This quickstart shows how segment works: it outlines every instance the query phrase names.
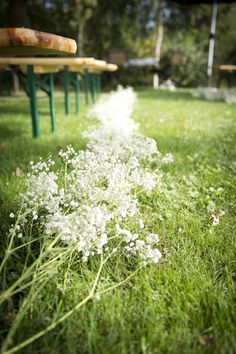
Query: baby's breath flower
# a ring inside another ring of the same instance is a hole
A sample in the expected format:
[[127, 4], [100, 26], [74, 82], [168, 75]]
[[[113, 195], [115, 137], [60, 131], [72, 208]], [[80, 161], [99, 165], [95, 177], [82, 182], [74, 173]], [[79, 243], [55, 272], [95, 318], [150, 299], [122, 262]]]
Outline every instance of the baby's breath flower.
[[144, 224], [142, 219], [140, 219], [138, 220], [139, 226], [142, 230], [144, 228]]
[[[119, 251], [116, 240], [118, 241], [127, 257], [135, 256], [139, 257], [144, 265], [152, 262], [157, 263], [162, 256], [157, 248], [158, 235], [148, 233], [141, 216], [137, 194], [137, 191], [150, 192], [161, 184], [161, 175], [160, 170], [163, 163], [170, 163], [173, 159], [171, 154], [162, 157], [154, 140], [143, 136], [138, 131], [138, 124], [133, 121], [131, 115], [136, 96], [131, 88], [125, 89], [119, 88], [116, 92], [112, 92], [106, 99], [102, 99], [91, 109], [89, 116], [99, 120], [99, 125], [86, 131], [84, 135], [88, 140], [87, 150], [76, 152], [70, 144], [65, 150], [59, 150], [59, 155], [63, 160], [65, 168], [55, 172], [54, 163], [51, 156], [45, 161], [41, 158], [35, 163], [30, 161], [31, 171], [27, 176], [27, 192], [21, 196], [23, 211], [27, 216], [21, 219], [21, 223], [17, 229], [17, 237], [22, 238], [21, 227], [31, 219], [41, 225], [48, 238], [58, 236], [64, 244], [75, 244], [77, 250], [81, 255], [83, 263], [90, 257], [101, 254], [103, 250], [108, 253], [113, 254]], [[63, 188], [58, 181], [65, 177]], [[15, 217], [12, 212], [9, 217]]]

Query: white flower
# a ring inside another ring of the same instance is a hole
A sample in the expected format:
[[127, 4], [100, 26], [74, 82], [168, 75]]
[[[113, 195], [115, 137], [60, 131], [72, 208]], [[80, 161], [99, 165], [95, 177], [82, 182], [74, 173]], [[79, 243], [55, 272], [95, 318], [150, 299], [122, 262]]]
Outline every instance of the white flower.
[[174, 160], [172, 154], [168, 153], [162, 158], [161, 162], [164, 164], [172, 163]]
[[10, 215], [10, 218], [14, 218], [15, 217], [14, 213], [10, 213], [9, 217]]
[[140, 219], [138, 220], [139, 226], [142, 230], [144, 228], [144, 224], [142, 219]]

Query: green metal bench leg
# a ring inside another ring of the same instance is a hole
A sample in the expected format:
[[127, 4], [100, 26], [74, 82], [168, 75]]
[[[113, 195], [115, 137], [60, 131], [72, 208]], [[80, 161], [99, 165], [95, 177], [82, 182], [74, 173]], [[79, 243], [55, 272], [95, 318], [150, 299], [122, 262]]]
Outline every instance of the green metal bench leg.
[[49, 96], [50, 104], [51, 122], [51, 131], [54, 132], [55, 132], [56, 128], [56, 118], [55, 113], [54, 96], [54, 84], [53, 75], [51, 72], [49, 75]]
[[98, 90], [99, 96], [101, 93], [101, 74], [98, 74], [97, 76], [97, 80]]
[[101, 94], [101, 74], [98, 74], [97, 77], [98, 91], [99, 94]]
[[27, 75], [29, 90], [30, 105], [31, 111], [32, 127], [33, 133], [33, 137], [37, 137], [40, 135], [39, 124], [39, 120], [37, 106], [37, 99], [36, 92], [37, 94], [36, 78], [33, 71], [33, 67], [29, 65], [27, 67]]
[[221, 73], [219, 73], [217, 83], [217, 87], [219, 90], [221, 83], [222, 77]]
[[78, 79], [78, 75], [76, 74], [75, 73], [74, 81], [75, 89], [75, 93], [76, 113], [79, 113], [80, 107], [80, 96], [79, 98], [80, 90], [80, 84]]
[[100, 94], [99, 89], [99, 74], [96, 74], [95, 76], [96, 90], [98, 96]]
[[93, 89], [94, 93], [94, 97], [96, 100], [98, 92], [97, 91], [97, 76], [96, 78], [97, 75], [96, 74], [92, 74]]
[[69, 92], [69, 88], [70, 82], [69, 73], [67, 67], [65, 67], [64, 70], [64, 85], [65, 101], [65, 113], [66, 115], [69, 114], [70, 110], [70, 105]]
[[228, 86], [230, 90], [233, 86], [234, 78], [234, 74], [235, 73], [231, 72], [229, 74], [229, 79], [228, 83], [229, 81]]

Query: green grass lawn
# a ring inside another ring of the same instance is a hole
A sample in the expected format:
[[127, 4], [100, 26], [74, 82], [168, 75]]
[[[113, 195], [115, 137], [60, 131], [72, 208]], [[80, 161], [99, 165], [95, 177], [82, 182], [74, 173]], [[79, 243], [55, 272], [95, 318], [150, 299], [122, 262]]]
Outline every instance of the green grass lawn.
[[[159, 233], [160, 239], [160, 250], [164, 257], [159, 264], [146, 267], [120, 286], [90, 301], [57, 327], [23, 349], [18, 353], [57, 354], [76, 354], [88, 353], [101, 354], [214, 353], [236, 354], [235, 273], [235, 237], [236, 105], [219, 102], [210, 102], [192, 98], [188, 90], [173, 92], [155, 92], [150, 89], [139, 89], [133, 117], [139, 123], [142, 133], [156, 140], [160, 151], [164, 153], [172, 153], [175, 162], [164, 167], [164, 179], [168, 187], [165, 194], [156, 189], [151, 195], [140, 197], [145, 220], [149, 223], [151, 231]], [[40, 156], [44, 158], [51, 154], [55, 159], [60, 148], [72, 143], [76, 150], [87, 147], [81, 133], [95, 122], [86, 119], [87, 108], [81, 96], [81, 115], [75, 116], [73, 98], [71, 106], [72, 114], [65, 116], [62, 93], [56, 92], [57, 131], [53, 136], [50, 132], [49, 108], [47, 100], [42, 98], [39, 103], [41, 134], [40, 139], [32, 139], [28, 100], [24, 96], [14, 97], [0, 97], [0, 153], [1, 257], [3, 257], [7, 230], [11, 224], [9, 213], [17, 209], [19, 193], [24, 192], [24, 176], [29, 170], [29, 161], [36, 161]], [[57, 269], [41, 289], [36, 289], [30, 299], [31, 303], [13, 334], [9, 349], [44, 328], [79, 302], [85, 295], [94, 275], [97, 266], [95, 261], [86, 266], [80, 264], [75, 257], [64, 264], [59, 264]], [[28, 293], [27, 289], [8, 299], [1, 307], [0, 336], [1, 342], [13, 324], [17, 313]], [[109, 286], [123, 280], [132, 269], [118, 256], [103, 269], [101, 281]], [[23, 251], [12, 255], [4, 270], [1, 283], [4, 291], [19, 275], [19, 270], [25, 261]], [[213, 225], [213, 216], [219, 217], [219, 224]], [[222, 210], [225, 214], [220, 216]]]

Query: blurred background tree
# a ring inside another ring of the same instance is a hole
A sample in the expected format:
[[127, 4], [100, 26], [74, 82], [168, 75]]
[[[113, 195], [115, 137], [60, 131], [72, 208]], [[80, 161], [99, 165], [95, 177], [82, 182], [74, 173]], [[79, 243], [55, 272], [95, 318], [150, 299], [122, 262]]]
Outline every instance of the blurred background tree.
[[[64, 0], [1, 0], [0, 5], [0, 20], [2, 26], [23, 26], [59, 34], [73, 38], [78, 41], [79, 47], [78, 56], [92, 56], [108, 60], [111, 48], [120, 48], [126, 52], [129, 58], [154, 57], [157, 37], [158, 19], [157, 13], [158, 9], [158, 0]], [[178, 85], [184, 86], [195, 85], [203, 83], [206, 77], [207, 53], [208, 49], [211, 14], [212, 9], [211, 5], [201, 4], [189, 6], [179, 4], [169, 0], [163, 0], [163, 42], [160, 61], [161, 76], [162, 80], [170, 76]], [[219, 4], [214, 60], [214, 64], [236, 64], [236, 3], [230, 4]], [[136, 80], [144, 83], [151, 79], [151, 72], [150, 68], [137, 69], [143, 77], [137, 78], [137, 73], [132, 69], [120, 70], [121, 78], [129, 83], [134, 81], [132, 75], [136, 75]]]

